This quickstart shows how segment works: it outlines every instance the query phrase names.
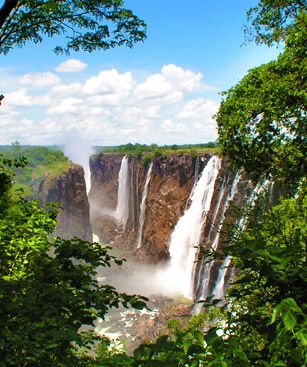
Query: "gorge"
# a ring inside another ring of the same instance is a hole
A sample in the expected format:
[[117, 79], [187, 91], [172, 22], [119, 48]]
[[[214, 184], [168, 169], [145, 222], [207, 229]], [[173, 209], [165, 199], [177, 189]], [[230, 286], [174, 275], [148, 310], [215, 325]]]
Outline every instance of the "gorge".
[[[98, 235], [102, 242], [111, 242], [113, 246], [122, 248], [128, 256], [132, 253], [140, 264], [155, 264], [157, 270], [150, 270], [150, 283], [157, 282], [156, 292], [183, 297], [197, 301], [211, 296], [222, 299], [231, 273], [231, 258], [222, 258], [209, 261], [205, 258], [204, 252], [221, 253], [228, 237], [227, 228], [238, 220], [237, 207], [243, 207], [244, 203], [251, 204], [257, 197], [247, 200], [252, 195], [254, 187], [253, 183], [229, 168], [226, 159], [204, 153], [196, 156], [181, 154], [155, 157], [149, 161], [139, 157], [129, 157], [122, 155], [102, 154], [92, 156], [90, 160], [92, 183], [89, 196], [93, 229]], [[201, 303], [194, 306], [194, 312], [198, 313], [201, 309]], [[122, 174], [125, 166], [125, 175]]]
[[[77, 236], [84, 240], [96, 243], [92, 244], [73, 239], [73, 252], [83, 248], [85, 252], [92, 246], [100, 251], [106, 251], [104, 244], [112, 247], [108, 256], [127, 259], [120, 267], [115, 264], [102, 265], [100, 254], [94, 268], [95, 280], [101, 289], [112, 289], [129, 295], [141, 295], [149, 298], [147, 305], [151, 311], [120, 308], [115, 310], [111, 307], [105, 317], [98, 312], [93, 326], [96, 334], [120, 340], [129, 354], [145, 341], [155, 340], [157, 335], [167, 333], [169, 320], [186, 324], [211, 315], [201, 302], [209, 297], [221, 305], [225, 305], [225, 291], [237, 271], [232, 265], [232, 258], [223, 251], [232, 237], [231, 228], [244, 230], [246, 223], [245, 211], [253, 207], [265, 185], [270, 189], [272, 198], [278, 196], [277, 186], [267, 182], [256, 185], [243, 172], [239, 173], [231, 169], [226, 159], [205, 150], [199, 150], [197, 154], [190, 151], [184, 153], [171, 150], [164, 154], [152, 152], [133, 154], [125, 152], [95, 154], [90, 156], [89, 165], [83, 167], [56, 153], [55, 159], [57, 170], [52, 172], [52, 165], [41, 167], [36, 176], [30, 170], [25, 177], [33, 180], [29, 191], [44, 204], [53, 201], [59, 202], [63, 209], [59, 212], [55, 234], [65, 239]], [[87, 169], [90, 174], [91, 184], [87, 186], [84, 173]], [[200, 314], [198, 318], [191, 318], [192, 314]]]
[[[221, 253], [227, 241], [227, 228], [239, 220], [235, 208], [251, 205], [258, 195], [252, 195], [254, 187], [252, 183], [229, 168], [226, 160], [208, 153], [202, 153], [194, 156], [187, 154], [173, 154], [147, 159], [141, 156], [131, 157], [126, 154], [92, 154], [89, 162], [91, 174], [91, 186], [87, 197], [83, 170], [81, 166], [73, 164], [69, 170], [57, 177], [51, 179], [47, 177], [40, 185], [41, 198], [43, 202], [54, 201], [60, 202], [64, 209], [59, 215], [58, 220], [57, 234], [67, 238], [75, 235], [87, 240], [92, 240], [92, 233], [102, 242], [120, 250], [124, 257], [132, 257], [138, 265], [149, 266], [151, 275], [149, 282], [163, 283], [160, 290], [158, 284], [149, 288], [169, 295], [173, 294], [196, 301], [212, 296], [222, 300], [231, 272], [231, 258], [218, 258], [208, 261], [203, 253]], [[196, 304], [194, 311], [199, 313], [201, 306]]]
[[[216, 256], [209, 261], [205, 254], [221, 254], [227, 241], [227, 233], [229, 226], [237, 222], [241, 226], [237, 208], [248, 207], [256, 200], [259, 187], [255, 187], [251, 181], [230, 169], [226, 160], [208, 153], [201, 153], [194, 156], [187, 154], [173, 154], [148, 158], [140, 156], [133, 157], [123, 154], [92, 154], [89, 162], [91, 174], [91, 185], [87, 199], [85, 185], [81, 167], [76, 165], [67, 172], [51, 182], [45, 180], [41, 185], [42, 198], [44, 202], [53, 200], [62, 202], [65, 210], [60, 214], [57, 232], [61, 235], [76, 235], [88, 240], [92, 238], [92, 233], [102, 242], [120, 250], [124, 257], [133, 259], [135, 266], [148, 267], [149, 273], [142, 279], [143, 285], [140, 291], [159, 293], [169, 296], [175, 295], [196, 301], [211, 297], [222, 299], [232, 271], [230, 257]], [[199, 313], [202, 304], [196, 304], [194, 312]]]

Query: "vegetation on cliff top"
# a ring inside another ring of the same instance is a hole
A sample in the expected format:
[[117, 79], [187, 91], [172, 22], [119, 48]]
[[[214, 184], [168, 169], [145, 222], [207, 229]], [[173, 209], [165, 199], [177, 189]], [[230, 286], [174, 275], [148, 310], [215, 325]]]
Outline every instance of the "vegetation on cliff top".
[[101, 153], [108, 154], [115, 153], [124, 154], [128, 155], [132, 157], [142, 157], [143, 163], [145, 167], [148, 166], [149, 162], [156, 157], [174, 155], [188, 154], [194, 157], [201, 153], [219, 154], [220, 150], [217, 142], [209, 142], [201, 144], [169, 145], [164, 145], [160, 146], [156, 144], [147, 145], [138, 143], [134, 144], [128, 143], [128, 144], [110, 147], [95, 147], [96, 153]]
[[21, 188], [24, 192], [25, 196], [32, 196], [38, 191], [39, 185], [46, 177], [52, 177], [57, 176], [64, 172], [71, 167], [71, 165], [68, 159], [63, 152], [56, 148], [37, 146], [22, 146], [17, 142], [16, 142], [9, 146], [0, 146], [0, 152], [7, 158], [13, 160], [18, 159], [21, 157], [26, 157], [28, 164], [24, 167], [21, 168], [17, 167], [14, 171], [15, 175], [14, 179], [16, 183], [16, 188]]

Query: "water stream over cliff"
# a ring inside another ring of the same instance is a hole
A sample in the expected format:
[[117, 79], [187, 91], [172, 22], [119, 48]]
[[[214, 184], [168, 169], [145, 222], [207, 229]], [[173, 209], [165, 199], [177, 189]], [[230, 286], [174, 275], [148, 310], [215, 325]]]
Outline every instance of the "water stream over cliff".
[[126, 224], [129, 216], [129, 186], [128, 182], [129, 178], [128, 173], [128, 156], [124, 156], [121, 165], [118, 178], [118, 196], [117, 205], [115, 213], [115, 217], [121, 226], [125, 229]]
[[[196, 301], [203, 300], [207, 297], [212, 296], [217, 299], [223, 299], [225, 292], [225, 279], [231, 259], [226, 259], [222, 265], [213, 259], [209, 261], [205, 259], [203, 255], [198, 260], [200, 266], [194, 265], [194, 297]], [[225, 216], [225, 213], [238, 190], [238, 184], [240, 179], [240, 175], [236, 175], [233, 180], [230, 190], [226, 194], [226, 189], [227, 185], [224, 183], [220, 191], [217, 203], [214, 209], [213, 219], [211, 225], [207, 238], [210, 242], [210, 249], [213, 253], [217, 251], [218, 245], [219, 243], [221, 230]], [[192, 312], [197, 313], [201, 311], [201, 304], [196, 304]], [[211, 272], [215, 264], [218, 269], [218, 274]], [[210, 284], [214, 285], [213, 291], [210, 288]]]
[[150, 181], [153, 164], [152, 161], [149, 166], [149, 168], [147, 172], [146, 179], [143, 191], [142, 198], [140, 206], [139, 225], [137, 240], [137, 249], [141, 248], [142, 244], [142, 236], [143, 228], [145, 220], [146, 198], [147, 200], [148, 189]]
[[183, 295], [188, 298], [193, 298], [193, 280], [192, 275], [197, 252], [195, 246], [199, 244], [204, 218], [209, 210], [214, 190], [214, 186], [217, 175], [221, 165], [221, 160], [214, 155], [209, 161], [203, 170], [199, 179], [193, 188], [189, 201], [191, 202], [190, 205], [179, 220], [171, 236], [169, 249], [170, 255], [170, 266], [169, 271], [170, 277], [176, 279], [176, 283], [180, 285]]

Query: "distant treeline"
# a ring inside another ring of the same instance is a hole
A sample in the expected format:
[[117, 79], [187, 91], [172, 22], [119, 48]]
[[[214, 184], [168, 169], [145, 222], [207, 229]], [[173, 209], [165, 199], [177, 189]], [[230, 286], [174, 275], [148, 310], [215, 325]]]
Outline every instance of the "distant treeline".
[[210, 149], [214, 149], [218, 148], [218, 142], [207, 142], [209, 143], [197, 144], [189, 144], [179, 145], [175, 144], [171, 145], [161, 145], [153, 144], [149, 145], [136, 143], [136, 144], [129, 143], [124, 145], [114, 146], [100, 147], [98, 146], [94, 147], [96, 153], [125, 153], [131, 155], [141, 155], [144, 153], [155, 153], [156, 155], [160, 155], [169, 153], [174, 152], [196, 152], [205, 150]]

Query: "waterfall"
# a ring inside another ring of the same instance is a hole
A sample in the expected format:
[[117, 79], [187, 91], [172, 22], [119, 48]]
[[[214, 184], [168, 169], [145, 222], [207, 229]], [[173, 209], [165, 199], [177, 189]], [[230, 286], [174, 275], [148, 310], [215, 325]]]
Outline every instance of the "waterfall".
[[142, 236], [143, 228], [145, 220], [146, 199], [147, 197], [148, 191], [151, 175], [153, 164], [151, 161], [146, 177], [146, 179], [142, 196], [142, 198], [140, 206], [139, 225], [137, 241], [137, 249], [141, 248], [142, 242]]
[[231, 262], [231, 256], [227, 256], [224, 261], [222, 265], [220, 266], [217, 279], [212, 293], [214, 297], [214, 299], [223, 299], [223, 298], [225, 294], [225, 280], [227, 272]]
[[[221, 229], [225, 217], [225, 213], [238, 190], [238, 184], [240, 179], [240, 175], [236, 175], [233, 180], [231, 188], [223, 202], [222, 201], [225, 195], [226, 185], [220, 190], [219, 199], [214, 211], [213, 219], [208, 238], [209, 239], [214, 225], [216, 222], [218, 213], [220, 214], [216, 228], [217, 228], [211, 240], [211, 248], [214, 252], [217, 250], [220, 238]], [[212, 270], [215, 260], [212, 260], [207, 262], [202, 257], [201, 261], [201, 265], [199, 267], [199, 273], [195, 280], [197, 283], [195, 285], [195, 295], [196, 301], [204, 299], [211, 295], [209, 287], [212, 282]], [[221, 278], [216, 280], [214, 290], [212, 293], [213, 296], [215, 291], [219, 294], [224, 295], [224, 281], [231, 258], [229, 258], [229, 261], [221, 266], [219, 270], [219, 277]], [[202, 305], [198, 303], [194, 306], [193, 313], [199, 313], [202, 307]]]
[[100, 241], [99, 236], [98, 235], [93, 233], [92, 236], [92, 241], [95, 242], [99, 243]]
[[119, 224], [125, 229], [126, 224], [129, 216], [129, 198], [128, 165], [128, 156], [124, 156], [122, 160], [118, 178], [118, 186], [117, 205], [115, 213], [115, 217]]
[[[225, 294], [225, 280], [227, 272], [231, 262], [231, 256], [227, 256], [222, 264], [219, 269], [218, 276], [212, 294], [214, 297], [214, 299], [222, 299]], [[270, 181], [266, 180], [262, 185], [257, 184], [249, 197], [245, 199], [248, 207], [249, 206], [252, 210], [256, 204], [257, 199], [260, 194], [264, 191], [271, 185]], [[244, 216], [238, 220], [238, 226], [242, 232], [246, 228], [247, 224], [247, 218]], [[237, 188], [235, 188], [231, 197], [229, 201], [233, 199], [234, 195], [237, 191]], [[240, 178], [241, 177], [237, 175], [236, 182], [235, 184], [236, 186]]]
[[89, 157], [94, 153], [92, 148], [90, 144], [86, 139], [81, 131], [74, 130], [70, 130], [65, 140], [64, 149], [64, 154], [73, 162], [79, 164], [83, 167], [84, 171], [84, 175], [86, 186], [86, 191], [88, 195], [91, 187], [91, 174], [89, 164]]
[[169, 274], [181, 287], [182, 293], [189, 298], [193, 298], [192, 275], [196, 253], [195, 247], [199, 242], [203, 225], [203, 216], [209, 211], [214, 190], [215, 183], [221, 164], [221, 159], [213, 155], [203, 170], [198, 181], [195, 184], [189, 199], [190, 205], [179, 220], [171, 236], [169, 250], [171, 259], [170, 263]]

